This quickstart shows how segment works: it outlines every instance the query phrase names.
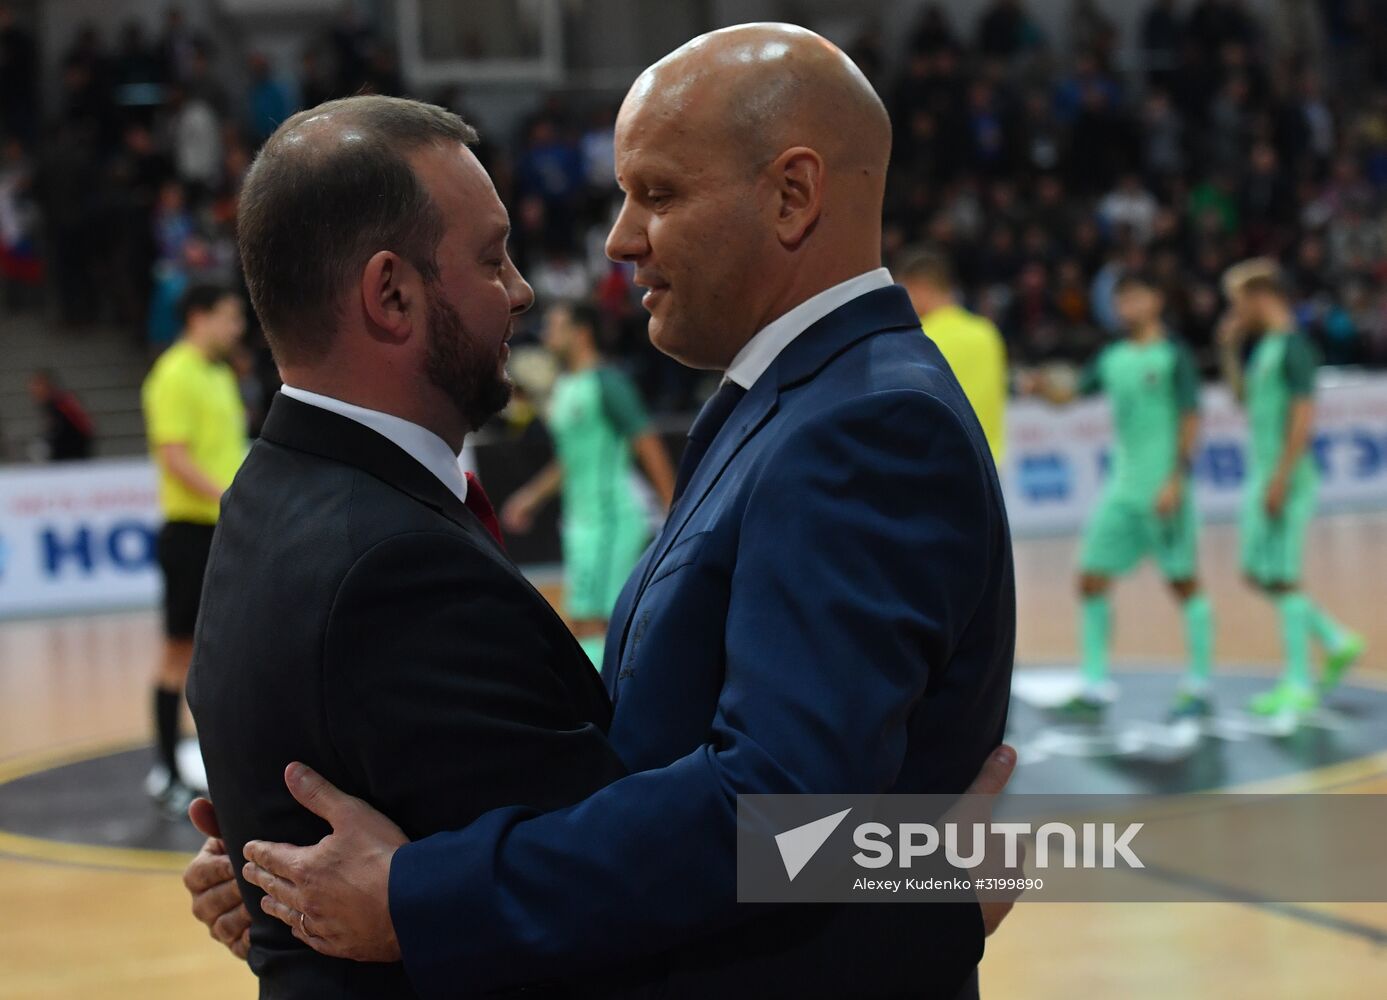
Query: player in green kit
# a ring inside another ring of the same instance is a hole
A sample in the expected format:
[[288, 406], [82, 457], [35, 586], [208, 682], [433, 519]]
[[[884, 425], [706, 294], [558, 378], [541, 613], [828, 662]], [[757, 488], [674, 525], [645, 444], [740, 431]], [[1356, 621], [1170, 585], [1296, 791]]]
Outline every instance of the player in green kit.
[[633, 384], [623, 373], [605, 364], [598, 342], [599, 315], [585, 302], [554, 304], [545, 314], [543, 342], [565, 369], [554, 385], [547, 422], [555, 446], [556, 458], [508, 499], [501, 513], [507, 531], [527, 532], [537, 511], [562, 489], [562, 536], [565, 571], [565, 611], [573, 631], [596, 666], [600, 669], [608, 617], [620, 592], [650, 538], [646, 516], [632, 479], [632, 454], [637, 457], [662, 503], [668, 508], [675, 479], [669, 457], [657, 435], [648, 429], [646, 414]]
[[1200, 588], [1197, 571], [1198, 520], [1188, 474], [1198, 430], [1198, 370], [1188, 349], [1170, 336], [1162, 322], [1163, 297], [1157, 285], [1140, 273], [1128, 272], [1116, 286], [1117, 312], [1127, 332], [1126, 339], [1105, 348], [1086, 368], [1076, 387], [1065, 387], [1037, 374], [1027, 378], [1021, 388], [1062, 404], [1079, 395], [1106, 393], [1112, 405], [1115, 438], [1110, 471], [1101, 499], [1085, 530], [1080, 555], [1082, 690], [1064, 708], [1072, 714], [1097, 718], [1114, 696], [1108, 674], [1112, 615], [1109, 594], [1112, 580], [1129, 572], [1146, 557], [1153, 557], [1183, 609], [1190, 662], [1172, 710], [1173, 718], [1201, 716], [1210, 713], [1208, 689], [1212, 663], [1213, 625], [1211, 605]]
[[[1300, 587], [1305, 536], [1315, 509], [1318, 474], [1310, 448], [1317, 352], [1307, 337], [1296, 329], [1289, 298], [1276, 263], [1256, 258], [1232, 267], [1224, 277], [1224, 290], [1231, 307], [1219, 329], [1222, 369], [1231, 391], [1245, 405], [1250, 433], [1248, 472], [1240, 523], [1241, 564], [1247, 580], [1277, 605], [1286, 663], [1282, 681], [1273, 689], [1254, 698], [1250, 707], [1256, 714], [1296, 718], [1316, 708], [1319, 696], [1331, 689], [1364, 650], [1362, 637], [1345, 629], [1310, 600]], [[1324, 648], [1324, 663], [1318, 692], [1311, 681], [1310, 644], [1312, 637]], [[1245, 365], [1242, 361], [1243, 343], [1250, 336], [1257, 340]]]

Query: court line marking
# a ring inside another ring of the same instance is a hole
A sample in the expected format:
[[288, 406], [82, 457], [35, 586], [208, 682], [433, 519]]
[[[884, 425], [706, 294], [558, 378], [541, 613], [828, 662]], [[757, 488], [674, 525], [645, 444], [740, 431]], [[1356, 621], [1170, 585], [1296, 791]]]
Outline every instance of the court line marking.
[[[12, 860], [131, 872], [183, 872], [193, 853], [162, 850], [73, 843], [15, 833], [0, 828], [0, 857]], [[82, 762], [148, 747], [148, 740], [92, 741], [22, 755], [0, 762], [0, 787], [20, 779]]]

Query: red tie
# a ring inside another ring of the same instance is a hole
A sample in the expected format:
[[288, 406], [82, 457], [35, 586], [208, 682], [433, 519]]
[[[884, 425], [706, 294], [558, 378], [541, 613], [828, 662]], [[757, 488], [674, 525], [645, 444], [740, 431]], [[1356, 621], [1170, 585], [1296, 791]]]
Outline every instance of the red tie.
[[465, 473], [468, 488], [465, 500], [466, 507], [471, 511], [505, 551], [505, 545], [498, 519], [492, 505], [476, 475], [471, 472]]

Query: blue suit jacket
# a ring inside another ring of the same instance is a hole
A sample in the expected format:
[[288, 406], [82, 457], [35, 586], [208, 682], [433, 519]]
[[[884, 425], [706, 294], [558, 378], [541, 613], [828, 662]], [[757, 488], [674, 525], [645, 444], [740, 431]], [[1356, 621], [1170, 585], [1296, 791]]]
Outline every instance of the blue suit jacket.
[[[1015, 609], [1011, 545], [998, 480], [983, 433], [944, 359], [925, 336], [902, 288], [890, 287], [856, 298], [812, 326], [787, 347], [741, 401], [713, 442], [660, 535], [638, 565], [613, 612], [603, 674], [615, 707], [609, 740], [632, 772], [573, 807], [541, 815], [525, 809], [496, 809], [462, 831], [435, 835], [400, 849], [391, 868], [391, 910], [411, 980], [426, 995], [492, 989], [541, 979], [563, 979], [661, 954], [671, 983], [703, 983], [686, 992], [714, 991], [720, 973], [747, 988], [760, 976], [779, 993], [791, 968], [810, 993], [865, 996], [933, 985], [951, 991], [970, 976], [983, 948], [977, 906], [738, 907], [735, 901], [735, 806], [740, 793], [962, 792], [1003, 736], [1014, 647]], [[887, 934], [878, 970], [852, 942], [881, 940], [883, 928], [899, 930], [906, 953]]]

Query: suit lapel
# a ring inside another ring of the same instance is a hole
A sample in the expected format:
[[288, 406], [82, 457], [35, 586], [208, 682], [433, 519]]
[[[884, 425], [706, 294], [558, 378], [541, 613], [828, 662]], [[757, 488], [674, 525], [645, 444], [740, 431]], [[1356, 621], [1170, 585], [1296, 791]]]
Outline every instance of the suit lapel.
[[388, 439], [362, 424], [341, 415], [277, 393], [274, 397], [261, 434], [265, 440], [361, 469], [438, 512], [461, 527], [509, 564], [509, 560], [491, 535], [472, 512], [424, 466]]
[[903, 288], [893, 286], [858, 297], [817, 321], [791, 342], [743, 398], [710, 446], [657, 541], [642, 581], [642, 590], [680, 536], [686, 524], [739, 451], [776, 411], [781, 392], [813, 378], [834, 358], [864, 338], [885, 330], [918, 327], [920, 323]]

